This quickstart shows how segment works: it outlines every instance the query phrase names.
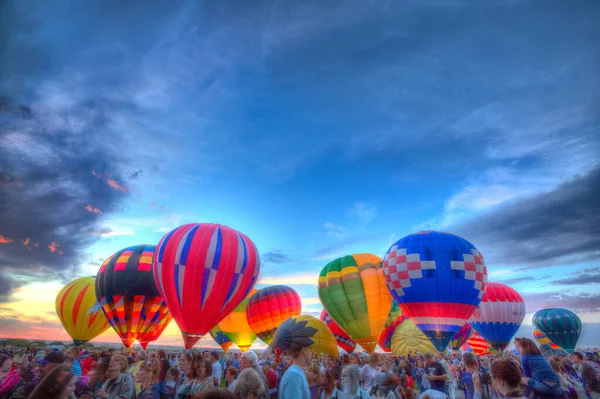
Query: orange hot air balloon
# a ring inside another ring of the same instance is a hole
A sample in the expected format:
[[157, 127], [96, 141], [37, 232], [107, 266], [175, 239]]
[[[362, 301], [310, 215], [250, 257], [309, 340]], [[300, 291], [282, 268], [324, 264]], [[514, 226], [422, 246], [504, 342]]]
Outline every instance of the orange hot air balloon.
[[298, 316], [301, 312], [301, 301], [299, 296], [296, 291], [291, 288], [284, 285], [276, 285], [264, 288], [260, 290], [250, 298], [246, 311], [247, 318], [249, 325], [252, 330], [261, 340], [270, 345], [274, 334], [281, 323], [291, 316]]
[[246, 311], [250, 298], [259, 290], [252, 289], [247, 297], [227, 316], [219, 323], [219, 327], [228, 338], [239, 347], [239, 349], [243, 352], [247, 351], [255, 341], [257, 336], [251, 329], [247, 319]]

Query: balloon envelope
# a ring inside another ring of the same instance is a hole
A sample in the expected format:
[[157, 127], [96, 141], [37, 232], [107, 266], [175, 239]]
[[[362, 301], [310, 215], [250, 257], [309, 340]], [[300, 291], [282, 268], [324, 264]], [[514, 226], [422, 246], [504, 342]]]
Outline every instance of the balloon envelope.
[[574, 313], [566, 309], [558, 308], [552, 308], [550, 309], [543, 309], [536, 312], [533, 317], [533, 323], [536, 328], [547, 335], [550, 340], [558, 345], [569, 353], [573, 353], [580, 335], [582, 326], [579, 317]]
[[392, 353], [398, 356], [402, 355], [407, 356], [409, 352], [415, 353], [415, 351], [419, 351], [423, 355], [426, 353], [436, 353], [436, 349], [429, 340], [423, 333], [410, 319], [406, 319], [396, 328], [391, 338], [390, 344]]
[[547, 336], [547, 335], [542, 332], [536, 328], [533, 331], [533, 336], [536, 341], [541, 345], [546, 344], [550, 345], [551, 350], [552, 349], [559, 349], [560, 347], [551, 341]]
[[282, 352], [286, 350], [293, 351], [300, 348], [307, 348], [317, 355], [322, 354], [338, 357], [338, 350], [336, 340], [331, 332], [324, 323], [312, 316], [308, 315], [292, 316], [284, 321], [277, 330], [274, 336], [271, 346], [272, 349], [279, 348]]
[[227, 316], [219, 323], [219, 327], [223, 332], [233, 343], [237, 345], [242, 352], [247, 351], [256, 339], [256, 335], [249, 326], [246, 311], [250, 298], [258, 291], [254, 288], [245, 299]]
[[509, 344], [511, 340], [519, 328], [525, 316], [525, 305], [523, 299], [520, 294], [509, 286], [499, 283], [489, 282], [486, 291], [478, 308], [471, 317], [469, 323], [471, 327], [475, 330], [493, 347], [498, 351], [503, 351]]
[[154, 328], [163, 318], [167, 311], [164, 303], [155, 283], [152, 271], [152, 260], [156, 246], [150, 245], [139, 245], [126, 248], [117, 252], [103, 262], [100, 268], [95, 282], [96, 296], [108, 321], [121, 339], [125, 347], [129, 348], [135, 340], [142, 340], [143, 336]]
[[74, 344], [77, 346], [81, 345], [98, 336], [109, 328], [109, 323], [103, 315], [97, 315], [100, 311], [95, 292], [95, 277], [85, 277], [74, 280], [65, 285], [57, 295], [55, 303], [56, 312], [64, 328], [73, 340]]
[[250, 299], [246, 311], [247, 319], [251, 329], [259, 338], [267, 344], [271, 343], [275, 331], [283, 321], [292, 316], [300, 315], [301, 311], [301, 302], [300, 297], [295, 290], [284, 285], [277, 285], [264, 288], [255, 293]]
[[209, 333], [210, 335], [221, 348], [227, 353], [229, 348], [233, 343], [223, 332], [219, 327], [219, 326], [214, 327]]
[[469, 323], [465, 323], [465, 325], [456, 333], [451, 342], [451, 345], [452, 349], [457, 350], [465, 344], [470, 337], [471, 335], [473, 330]]
[[391, 352], [391, 338], [397, 326], [401, 324], [407, 318], [402, 312], [398, 304], [394, 301], [393, 301], [391, 310], [385, 323], [384, 328], [378, 339], [378, 343], [381, 348], [384, 352]]
[[320, 315], [320, 320], [326, 324], [326, 325], [332, 333], [338, 345], [345, 351], [349, 354], [353, 352], [356, 346], [356, 342], [346, 334], [346, 333], [330, 316], [324, 308]]
[[388, 288], [403, 311], [428, 337], [439, 351], [444, 351], [453, 337], [476, 310], [485, 292], [487, 281], [487, 269], [481, 253], [469, 242], [460, 237], [451, 234], [432, 231], [426, 231], [407, 236], [395, 242], [385, 255], [383, 266]]
[[382, 332], [392, 304], [392, 298], [386, 287], [380, 258], [371, 254], [354, 254], [336, 259], [325, 266], [320, 273], [318, 281], [318, 291], [321, 302], [331, 317], [345, 332], [370, 354], [375, 350], [378, 336]]
[[244, 300], [256, 282], [260, 267], [259, 254], [254, 244], [247, 236], [229, 227], [216, 224], [187, 224], [175, 229], [164, 236], [159, 243], [154, 261], [154, 275], [160, 291], [163, 296], [172, 315], [181, 330], [186, 349], [190, 349], [201, 337], [212, 329]]
[[474, 330], [471, 336], [465, 344], [471, 348], [473, 352], [480, 356], [483, 355], [490, 350], [491, 346], [480, 334], [475, 331]]

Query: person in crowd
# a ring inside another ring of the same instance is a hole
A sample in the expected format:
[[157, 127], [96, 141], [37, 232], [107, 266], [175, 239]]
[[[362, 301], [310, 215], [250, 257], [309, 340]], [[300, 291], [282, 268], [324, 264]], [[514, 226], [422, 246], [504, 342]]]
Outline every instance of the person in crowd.
[[95, 393], [95, 396], [100, 399], [133, 399], [135, 395], [134, 383], [131, 375], [127, 374], [128, 364], [126, 357], [119, 354], [115, 354], [111, 358], [108, 368], [105, 374], [106, 378], [100, 387]]
[[436, 390], [440, 392], [446, 393], [446, 386], [445, 382], [447, 378], [447, 375], [445, 369], [441, 363], [435, 360], [434, 356], [430, 353], [426, 353], [424, 357], [425, 361], [426, 372], [425, 377], [430, 383], [431, 389]]
[[214, 350], [211, 354], [212, 372], [212, 376], [214, 381], [214, 385], [215, 387], [219, 387], [220, 386], [223, 373], [222, 365], [219, 361], [219, 353], [215, 351]]
[[53, 368], [40, 382], [34, 390], [28, 397], [28, 399], [67, 399], [72, 395], [75, 390], [75, 386], [77, 378], [72, 372], [70, 366], [60, 365]]
[[0, 354], [0, 383], [8, 376], [11, 371], [13, 363], [12, 358], [4, 354]]
[[260, 362], [261, 367], [262, 371], [266, 378], [268, 383], [269, 395], [271, 399], [277, 399], [277, 377], [275, 372], [272, 368], [272, 362], [269, 360], [264, 360]]
[[521, 356], [521, 365], [523, 372], [522, 384], [535, 391], [543, 395], [559, 396], [563, 393], [558, 375], [553, 370], [547, 359], [541, 353], [533, 341], [527, 338], [515, 338], [515, 345]]
[[341, 379], [341, 384], [342, 392], [346, 399], [371, 399], [370, 395], [360, 387], [359, 378], [359, 369], [358, 365], [351, 364], [342, 368]]
[[262, 379], [263, 380], [264, 388], [262, 391], [262, 394], [265, 395], [263, 399], [268, 398], [269, 394], [269, 386], [266, 377], [261, 370], [258, 365], [258, 357], [256, 353], [252, 351], [248, 351], [243, 353], [240, 359], [240, 370], [242, 371], [247, 368], [253, 368]]
[[[374, 387], [372, 388], [371, 395], [373, 398], [384, 399], [401, 399], [401, 396], [398, 391], [398, 386], [392, 376], [386, 372], [378, 372], [375, 383]], [[407, 378], [406, 374], [401, 377]]]
[[255, 369], [248, 366], [247, 368], [243, 369], [237, 379], [237, 383], [235, 384], [234, 393], [239, 399], [257, 399], [265, 396], [263, 379]]
[[[6, 355], [0, 355], [0, 399], [5, 399], [7, 395], [17, 384], [21, 378], [21, 375], [23, 366], [17, 367], [13, 367], [13, 359]], [[29, 369], [26, 363], [25, 365], [25, 369], [28, 373]]]
[[320, 394], [319, 399], [343, 399], [343, 395], [336, 385], [336, 379], [334, 375], [331, 370], [327, 370], [323, 373], [321, 383], [323, 387]]
[[227, 388], [230, 392], [234, 392], [235, 385], [237, 381], [237, 377], [239, 372], [237, 368], [233, 366], [231, 366], [226, 369], [225, 378], [225, 379], [227, 383]]
[[19, 381], [13, 390], [7, 395], [7, 399], [26, 399], [36, 387], [40, 381], [46, 377], [52, 370], [63, 363], [65, 359], [61, 352], [51, 352], [40, 359], [34, 361], [38, 364], [38, 371], [37, 378], [33, 377], [30, 381], [23, 378]]
[[[522, 379], [521, 371], [518, 366], [513, 360], [506, 358], [494, 361], [491, 365], [490, 372], [493, 387], [503, 398], [526, 399], [520, 387]], [[481, 386], [481, 381], [478, 373], [473, 376], [473, 381], [477, 391]]]
[[193, 396], [194, 392], [194, 388], [196, 384], [197, 380], [196, 368], [194, 366], [194, 360], [193, 356], [189, 353], [183, 353], [180, 357], [180, 368], [184, 375], [180, 381], [176, 388], [176, 399], [189, 399]]
[[[134, 380], [138, 373], [142, 363], [146, 360], [147, 360], [148, 356], [147, 352], [144, 350], [140, 350], [136, 355], [134, 364], [129, 367], [128, 373], [132, 376]], [[137, 383], [134, 383], [134, 386], [136, 395], [138, 395], [141, 390], [141, 384]]]
[[65, 355], [66, 358], [68, 354], [69, 355], [73, 358], [72, 365], [72, 371], [77, 377], [81, 377], [83, 375], [82, 368], [80, 362], [81, 351], [79, 347], [75, 346], [72, 346]]
[[425, 376], [426, 375], [425, 362], [420, 359], [416, 361], [416, 366], [413, 370], [413, 376], [417, 386], [420, 392], [424, 392], [425, 390], [430, 389], [431, 385], [429, 381]]
[[212, 370], [212, 363], [209, 356], [204, 357], [199, 361], [197, 373], [198, 377], [194, 391], [193, 399], [199, 399], [203, 391], [209, 390], [215, 387]]
[[278, 390], [279, 396], [280, 399], [310, 399], [310, 392], [308, 382], [305, 374], [303, 368], [309, 364], [312, 354], [309, 349], [303, 347], [293, 346], [291, 352], [292, 363], [287, 368], [281, 379]]
[[141, 385], [141, 390], [135, 399], [167, 399], [171, 397], [172, 393], [172, 389], [168, 389], [165, 384], [161, 384], [159, 380], [161, 369], [161, 362], [156, 358], [152, 358], [141, 363], [137, 376], [135, 377], [135, 381]]
[[473, 353], [469, 352], [465, 352], [462, 357], [465, 367], [464, 371], [462, 374], [462, 385], [464, 389], [466, 399], [482, 399], [483, 394], [481, 389], [479, 387], [476, 389], [473, 378], [477, 378], [481, 382], [482, 380], [477, 359]]
[[362, 389], [367, 392], [370, 392], [375, 383], [376, 378], [379, 371], [380, 355], [374, 352], [370, 357], [368, 363], [363, 366], [360, 372], [360, 380], [362, 383]]
[[583, 386], [587, 396], [591, 397], [593, 393], [600, 394], [600, 367], [598, 364], [591, 361], [584, 361], [584, 355], [580, 352], [574, 352], [571, 357], [576, 369], [578, 375], [583, 383]]

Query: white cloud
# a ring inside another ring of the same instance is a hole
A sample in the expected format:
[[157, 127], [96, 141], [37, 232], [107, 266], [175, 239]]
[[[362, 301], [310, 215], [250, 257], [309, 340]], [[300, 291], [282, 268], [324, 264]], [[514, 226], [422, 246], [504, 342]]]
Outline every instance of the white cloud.
[[377, 217], [378, 213], [377, 209], [372, 205], [365, 203], [360, 202], [356, 202], [350, 210], [348, 211], [347, 215], [348, 217], [358, 219], [362, 223], [368, 223]]
[[327, 235], [334, 237], [340, 238], [345, 236], [346, 232], [344, 226], [338, 225], [331, 222], [325, 222], [323, 226], [327, 231]]

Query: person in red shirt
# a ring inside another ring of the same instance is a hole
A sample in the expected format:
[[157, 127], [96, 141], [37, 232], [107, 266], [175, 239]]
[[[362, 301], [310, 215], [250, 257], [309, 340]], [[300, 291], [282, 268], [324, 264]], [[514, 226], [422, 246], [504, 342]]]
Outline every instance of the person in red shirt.
[[276, 373], [272, 369], [272, 364], [270, 360], [265, 360], [260, 362], [261, 368], [267, 379], [269, 387], [269, 393], [271, 399], [277, 399], [277, 377]]

